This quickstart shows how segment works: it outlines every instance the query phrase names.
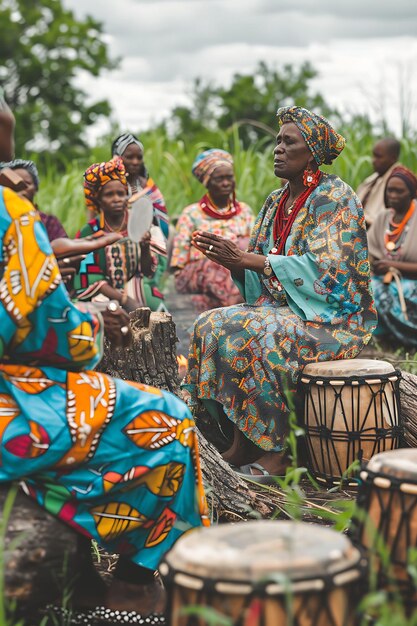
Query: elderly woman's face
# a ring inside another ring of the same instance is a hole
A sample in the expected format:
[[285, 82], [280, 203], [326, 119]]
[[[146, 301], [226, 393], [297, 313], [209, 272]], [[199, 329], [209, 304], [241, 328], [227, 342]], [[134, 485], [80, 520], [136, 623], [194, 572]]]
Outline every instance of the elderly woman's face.
[[143, 152], [137, 144], [131, 143], [126, 149], [122, 156], [122, 159], [126, 169], [127, 174], [133, 177], [136, 177], [144, 174], [144, 159]]
[[127, 206], [128, 195], [127, 194], [127, 190], [123, 184], [118, 180], [111, 180], [103, 186], [102, 190], [99, 197], [100, 201], [100, 207], [104, 214], [105, 218], [115, 217], [123, 213]]
[[226, 164], [216, 167], [207, 184], [207, 188], [210, 194], [214, 197], [224, 197], [226, 198], [232, 194], [235, 188], [235, 180], [233, 166]]
[[410, 205], [412, 199], [410, 191], [406, 184], [401, 178], [394, 176], [388, 180], [386, 191], [387, 208], [392, 208], [400, 212], [406, 212]]
[[274, 172], [277, 177], [291, 180], [303, 173], [308, 164], [314, 161], [312, 154], [296, 125], [290, 121], [282, 125], [277, 137], [277, 142], [274, 151]]

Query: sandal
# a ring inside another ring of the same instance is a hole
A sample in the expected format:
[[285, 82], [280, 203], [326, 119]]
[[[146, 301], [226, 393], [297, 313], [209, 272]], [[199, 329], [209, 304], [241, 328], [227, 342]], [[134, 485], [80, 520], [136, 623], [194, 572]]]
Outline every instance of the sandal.
[[166, 625], [166, 620], [164, 614], [151, 614], [144, 617], [134, 611], [120, 611], [108, 608], [103, 606], [104, 607], [98, 607], [94, 610], [93, 619], [90, 623], [93, 626], [115, 626], [118, 624], [124, 624], [127, 626], [131, 624], [137, 624], [147, 626], [162, 626]]
[[[243, 479], [267, 485], [277, 485], [277, 479], [282, 478], [282, 476], [272, 475], [261, 465], [259, 463], [253, 462], [239, 467], [235, 470], [238, 475]], [[259, 474], [253, 472], [254, 469], [260, 472]]]

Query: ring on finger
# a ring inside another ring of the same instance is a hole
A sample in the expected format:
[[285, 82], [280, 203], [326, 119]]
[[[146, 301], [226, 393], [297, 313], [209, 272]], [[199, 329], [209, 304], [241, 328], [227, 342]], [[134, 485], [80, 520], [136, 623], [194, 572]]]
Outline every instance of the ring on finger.
[[212, 251], [214, 246], [211, 244], [210, 243], [208, 250], [211, 252]]
[[126, 335], [127, 335], [129, 331], [129, 327], [125, 325], [126, 326], [122, 326], [120, 329], [121, 334], [125, 336]]
[[107, 309], [108, 311], [113, 313], [117, 311], [120, 307], [120, 306], [117, 302], [113, 301], [110, 301], [107, 306]]

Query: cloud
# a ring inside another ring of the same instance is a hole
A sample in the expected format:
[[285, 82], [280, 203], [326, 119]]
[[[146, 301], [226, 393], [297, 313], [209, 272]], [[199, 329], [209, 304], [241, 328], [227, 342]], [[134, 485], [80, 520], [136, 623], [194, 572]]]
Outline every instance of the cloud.
[[[417, 62], [417, 14], [414, 0], [396, 0], [395, 4], [375, 0], [352, 0], [348, 3], [325, 0], [120, 0], [105, 0], [87, 3], [83, 0], [63, 0], [66, 7], [71, 8], [80, 16], [89, 13], [102, 22], [109, 39], [111, 56], [122, 58], [121, 68], [96, 80], [94, 97], [109, 98], [117, 116], [126, 125], [135, 129], [166, 116], [175, 104], [188, 102], [187, 93], [192, 80], [199, 76], [223, 85], [229, 83], [234, 73], [252, 72], [259, 61], [263, 60], [270, 64], [299, 63], [308, 60], [321, 73], [312, 85], [322, 93], [330, 104], [349, 111], [366, 110], [380, 106], [381, 81], [392, 103], [398, 102], [398, 67], [407, 64], [415, 69]], [[387, 108], [392, 111], [394, 104], [387, 103]], [[94, 11], [94, 4], [100, 7], [100, 11]], [[91, 78], [87, 90], [91, 92]]]

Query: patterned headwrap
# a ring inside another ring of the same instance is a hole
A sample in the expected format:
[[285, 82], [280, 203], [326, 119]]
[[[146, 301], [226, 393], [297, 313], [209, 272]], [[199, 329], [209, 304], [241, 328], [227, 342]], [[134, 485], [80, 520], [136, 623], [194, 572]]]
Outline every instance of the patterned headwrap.
[[396, 166], [392, 171], [387, 181], [387, 185], [390, 179], [394, 177], [400, 178], [407, 186], [410, 192], [412, 198], [416, 198], [417, 194], [417, 179], [415, 175], [407, 168], [403, 166]]
[[331, 164], [344, 148], [346, 142], [344, 137], [336, 132], [325, 117], [315, 114], [302, 107], [294, 106], [286, 106], [278, 109], [277, 113], [278, 121], [280, 126], [286, 122], [291, 122], [295, 123], [302, 135], [314, 158], [318, 165], [325, 164]]
[[197, 156], [192, 166], [192, 174], [206, 187], [215, 169], [220, 166], [225, 164], [233, 166], [233, 159], [230, 153], [221, 149], [210, 149], [203, 152]]
[[37, 168], [34, 162], [30, 160], [16, 159], [9, 162], [4, 162], [0, 164], [0, 169], [7, 168], [14, 170], [19, 169], [23, 169], [29, 172], [32, 177], [36, 190], [40, 189], [39, 188], [39, 176]]
[[124, 153], [129, 145], [134, 144], [138, 146], [141, 150], [143, 154], [144, 150], [144, 146], [132, 133], [126, 133], [121, 135], [115, 139], [112, 145], [112, 156], [118, 155], [119, 156], [123, 156]]
[[100, 192], [104, 185], [112, 180], [118, 180], [127, 188], [127, 183], [125, 169], [122, 159], [117, 156], [108, 162], [96, 163], [91, 165], [84, 173], [84, 194], [87, 207], [97, 212], [100, 208], [99, 196]]

